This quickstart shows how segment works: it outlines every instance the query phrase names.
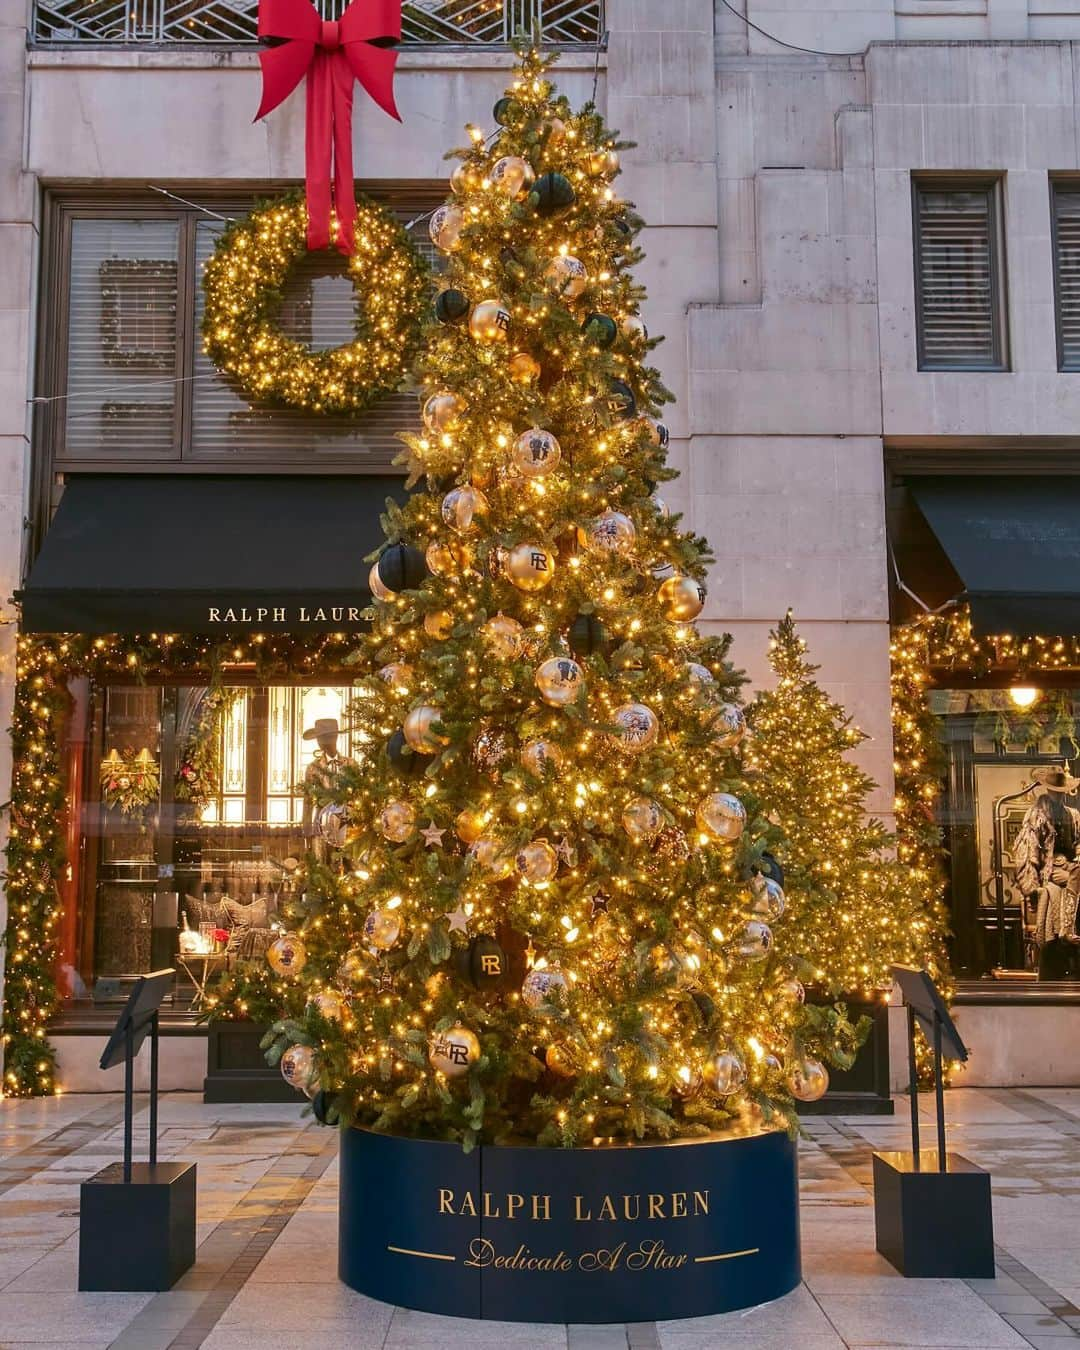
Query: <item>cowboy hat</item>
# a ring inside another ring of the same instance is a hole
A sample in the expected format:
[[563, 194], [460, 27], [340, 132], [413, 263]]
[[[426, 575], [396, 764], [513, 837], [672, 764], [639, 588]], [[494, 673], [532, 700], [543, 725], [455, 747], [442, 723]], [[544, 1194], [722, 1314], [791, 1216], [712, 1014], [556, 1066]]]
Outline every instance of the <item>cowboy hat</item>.
[[313, 726], [303, 731], [303, 740], [312, 740], [324, 736], [337, 736], [340, 732], [339, 721], [335, 718], [320, 718], [315, 721]]
[[1066, 794], [1074, 794], [1080, 787], [1080, 779], [1073, 777], [1066, 772], [1066, 768], [1061, 765], [1038, 766], [1031, 771], [1031, 776], [1035, 783], [1051, 791]]

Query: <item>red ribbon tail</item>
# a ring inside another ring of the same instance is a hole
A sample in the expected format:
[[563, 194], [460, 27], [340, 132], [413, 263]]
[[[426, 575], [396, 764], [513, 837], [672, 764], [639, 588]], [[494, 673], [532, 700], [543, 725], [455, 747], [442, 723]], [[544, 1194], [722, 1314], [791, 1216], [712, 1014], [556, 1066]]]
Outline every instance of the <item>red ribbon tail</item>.
[[354, 77], [344, 53], [335, 53], [332, 63], [333, 105], [334, 199], [338, 227], [337, 248], [344, 255], [351, 256], [355, 248], [354, 225], [357, 214], [354, 179], [352, 137], [352, 119], [354, 92]]
[[317, 49], [307, 76], [306, 87], [307, 106], [305, 154], [306, 164], [306, 191], [308, 218], [307, 243], [309, 250], [328, 248], [330, 242], [331, 194], [331, 161], [333, 138], [333, 90], [329, 54]]

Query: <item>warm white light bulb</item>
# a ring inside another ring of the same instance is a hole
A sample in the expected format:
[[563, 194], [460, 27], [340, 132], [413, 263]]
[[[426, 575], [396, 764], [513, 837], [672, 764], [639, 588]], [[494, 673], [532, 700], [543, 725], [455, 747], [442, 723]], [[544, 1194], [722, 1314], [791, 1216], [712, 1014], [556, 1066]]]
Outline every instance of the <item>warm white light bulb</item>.
[[1037, 688], [1029, 687], [1011, 687], [1008, 692], [1011, 702], [1017, 707], [1023, 709], [1031, 707], [1040, 697], [1040, 692]]

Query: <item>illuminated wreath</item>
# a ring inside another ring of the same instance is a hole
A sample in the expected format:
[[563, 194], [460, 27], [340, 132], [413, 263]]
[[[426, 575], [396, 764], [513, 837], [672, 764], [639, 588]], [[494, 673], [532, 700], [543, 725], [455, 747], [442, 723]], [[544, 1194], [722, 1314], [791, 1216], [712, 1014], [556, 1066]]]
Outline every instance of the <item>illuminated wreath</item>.
[[202, 330], [205, 351], [212, 362], [235, 381], [249, 399], [323, 413], [357, 413], [395, 390], [408, 372], [419, 342], [421, 320], [428, 303], [428, 268], [401, 224], [387, 211], [363, 195], [357, 197], [356, 247], [347, 264], [357, 301], [356, 339], [335, 348], [316, 351], [282, 333], [279, 322], [285, 286], [293, 266], [306, 252], [307, 211], [303, 195], [298, 193], [261, 207], [226, 228], [205, 268], [203, 282], [205, 302]]

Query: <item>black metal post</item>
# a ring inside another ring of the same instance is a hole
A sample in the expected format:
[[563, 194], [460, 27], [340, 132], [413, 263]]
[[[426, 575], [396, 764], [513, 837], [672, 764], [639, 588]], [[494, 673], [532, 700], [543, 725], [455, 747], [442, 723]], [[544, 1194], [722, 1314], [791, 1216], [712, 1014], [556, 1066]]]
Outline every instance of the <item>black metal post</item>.
[[909, 1086], [912, 1144], [914, 1167], [916, 1171], [921, 1170], [918, 1089], [918, 1079], [916, 1057], [916, 1040], [915, 1036], [916, 1024], [914, 1008], [909, 1004], [906, 1009], [907, 1015], [909, 1066]]
[[940, 1015], [935, 1011], [933, 1040], [935, 1085], [939, 1171], [943, 1173], [947, 1171], [945, 1123], [943, 1090], [942, 1043], [942, 1021]]
[[159, 1029], [159, 1013], [155, 1010], [151, 1019], [151, 1029], [149, 1127], [150, 1134], [149, 1145], [149, 1163], [154, 1166], [157, 1162], [158, 1100]]
[[123, 1171], [125, 1184], [129, 1184], [132, 1178], [133, 1121], [134, 1103], [134, 1031], [132, 1023], [129, 1017], [126, 1027], [124, 1109], [124, 1150]]

